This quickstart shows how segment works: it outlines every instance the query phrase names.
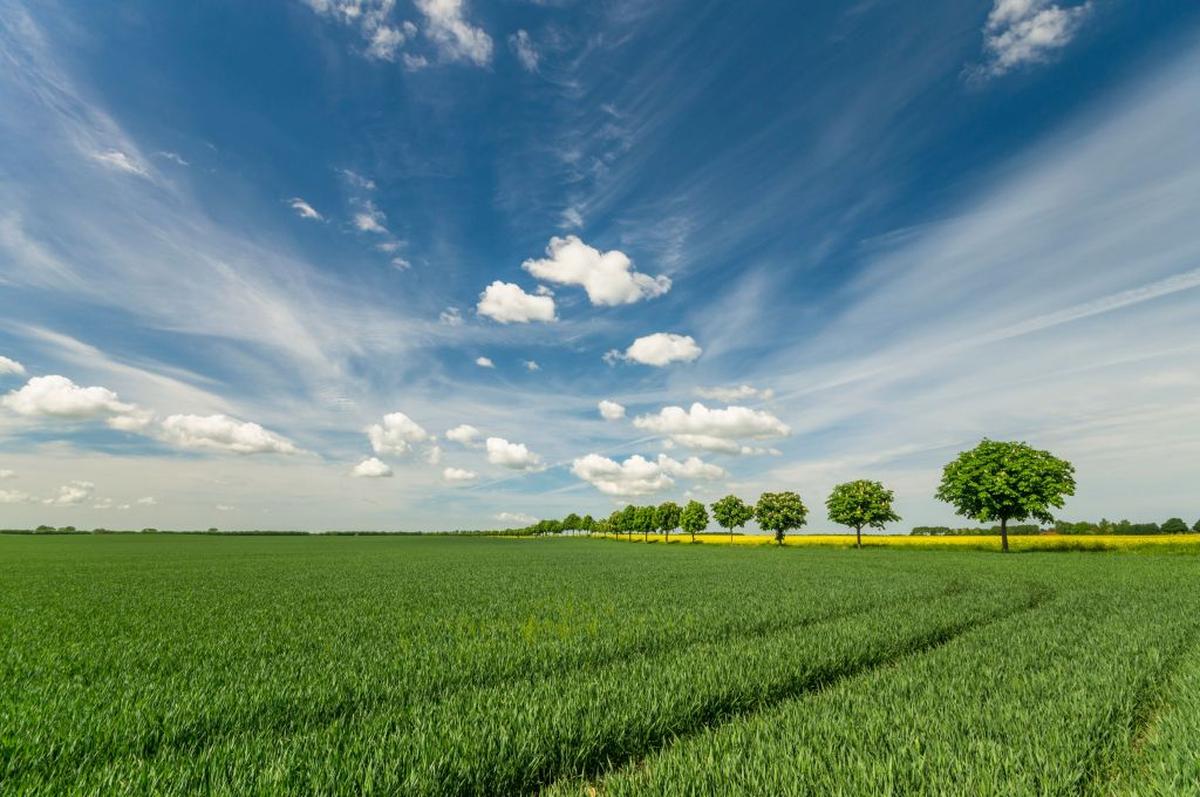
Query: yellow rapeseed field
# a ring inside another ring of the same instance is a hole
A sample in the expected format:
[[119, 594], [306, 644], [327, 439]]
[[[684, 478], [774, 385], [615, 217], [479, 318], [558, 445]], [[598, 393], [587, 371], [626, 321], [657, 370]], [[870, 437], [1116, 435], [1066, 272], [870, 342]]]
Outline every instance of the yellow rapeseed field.
[[[1010, 548], [1017, 551], [1092, 550], [1139, 550], [1172, 551], [1200, 553], [1200, 534], [1124, 535], [1010, 535]], [[863, 535], [863, 546], [909, 549], [959, 549], [1000, 550], [1000, 537], [994, 535], [948, 536]], [[786, 536], [785, 546], [854, 547], [854, 534], [795, 534]], [[704, 533], [696, 535], [696, 543], [727, 545], [773, 545], [773, 537], [766, 535], [729, 535], [725, 533]], [[686, 534], [670, 534], [670, 543], [690, 543], [690, 537]], [[649, 542], [665, 542], [664, 534], [650, 534]], [[606, 535], [610, 539], [630, 540], [627, 535]], [[632, 542], [644, 542], [641, 534], [633, 534]]]

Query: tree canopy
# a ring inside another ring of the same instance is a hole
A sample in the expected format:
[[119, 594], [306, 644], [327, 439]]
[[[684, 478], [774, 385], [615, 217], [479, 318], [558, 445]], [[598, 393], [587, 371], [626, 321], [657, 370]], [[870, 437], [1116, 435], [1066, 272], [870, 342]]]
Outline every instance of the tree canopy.
[[734, 495], [727, 495], [712, 504], [712, 515], [718, 524], [729, 531], [732, 539], [733, 529], [742, 527], [754, 517], [754, 509], [739, 497]]
[[1165, 521], [1160, 528], [1162, 533], [1171, 534], [1188, 533], [1188, 527], [1186, 523], [1182, 518], [1176, 517], [1172, 517]]
[[681, 525], [684, 531], [690, 533], [693, 543], [695, 540], [695, 534], [707, 528], [709, 520], [708, 512], [703, 504], [695, 500], [691, 500], [684, 507], [681, 514]]
[[656, 510], [655, 515], [656, 525], [657, 529], [665, 534], [668, 540], [671, 532], [680, 526], [682, 510], [674, 501], [666, 501], [659, 505]]
[[755, 507], [755, 518], [761, 528], [774, 532], [776, 542], [782, 546], [786, 532], [802, 527], [806, 522], [807, 508], [797, 493], [789, 491], [771, 493], [762, 493]]
[[863, 527], [883, 528], [886, 523], [901, 520], [892, 507], [894, 494], [877, 481], [857, 480], [835, 486], [826, 501], [829, 520], [856, 529], [856, 545], [861, 549], [861, 532]]
[[993, 441], [986, 438], [973, 449], [960, 453], [957, 458], [945, 466], [941, 483], [936, 492], [937, 498], [954, 506], [958, 514], [984, 522], [1000, 520], [1003, 551], [1008, 551], [1007, 521], [1033, 518], [1046, 523], [1054, 522], [1050, 510], [1062, 507], [1066, 496], [1073, 495], [1075, 490], [1074, 469], [1070, 463], [1054, 456], [1047, 451], [1035, 449], [1022, 442]]

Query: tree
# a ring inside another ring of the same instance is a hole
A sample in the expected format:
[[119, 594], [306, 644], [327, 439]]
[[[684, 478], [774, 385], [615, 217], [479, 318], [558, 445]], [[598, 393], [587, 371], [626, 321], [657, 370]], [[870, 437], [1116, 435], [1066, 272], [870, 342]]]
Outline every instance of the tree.
[[562, 520], [561, 525], [562, 531], [577, 531], [582, 529], [582, 520], [578, 514], [575, 513], [571, 513]]
[[1198, 519], [1194, 525], [1193, 525], [1191, 530], [1194, 532], [1200, 533], [1200, 519]]
[[644, 538], [643, 541], [648, 543], [648, 535], [657, 529], [656, 511], [656, 507], [652, 506], [640, 506], [636, 508], [635, 517], [635, 529], [643, 533]]
[[674, 502], [670, 501], [666, 501], [658, 506], [655, 514], [656, 528], [665, 534], [665, 541], [669, 542], [669, 534], [680, 525], [682, 509]]
[[608, 532], [619, 536], [623, 530], [624, 514], [622, 510], [614, 510], [610, 515], [607, 521]]
[[638, 521], [637, 517], [638, 511], [638, 507], [631, 504], [625, 507], [621, 512], [621, 530], [627, 533], [631, 542], [634, 531], [638, 529]]
[[695, 534], [707, 528], [709, 520], [708, 512], [703, 504], [695, 500], [691, 500], [686, 504], [681, 513], [680, 521], [682, 529], [691, 535], [691, 542], [695, 543]]
[[596, 530], [597, 522], [590, 514], [586, 514], [580, 521], [580, 528], [585, 531], [590, 535]]
[[1054, 522], [1049, 509], [1062, 507], [1066, 496], [1073, 495], [1075, 490], [1074, 469], [1069, 462], [1055, 457], [1047, 451], [1035, 449], [1022, 442], [993, 441], [986, 438], [973, 449], [960, 453], [957, 458], [945, 466], [941, 483], [936, 492], [937, 498], [954, 506], [957, 513], [983, 522], [999, 520], [1003, 552], [1009, 551], [1007, 525], [1010, 520], [1024, 520], [1032, 517], [1043, 522]]
[[761, 528], [774, 532], [775, 541], [782, 546], [787, 531], [797, 529], [806, 524], [807, 509], [797, 493], [789, 491], [774, 493], [762, 493], [755, 507], [755, 518]]
[[715, 502], [712, 506], [713, 517], [719, 525], [729, 531], [731, 543], [733, 538], [733, 529], [742, 527], [754, 517], [754, 508], [735, 495], [728, 495]]
[[893, 511], [892, 504], [895, 495], [878, 481], [856, 480], [835, 486], [826, 501], [828, 516], [831, 521], [854, 528], [856, 532], [856, 547], [861, 548], [861, 531], [863, 527], [869, 527], [882, 529], [886, 523], [898, 521], [902, 519]]
[[1166, 534], [1173, 534], [1188, 533], [1187, 523], [1178, 517], [1172, 517], [1163, 523], [1160, 528], [1160, 532]]

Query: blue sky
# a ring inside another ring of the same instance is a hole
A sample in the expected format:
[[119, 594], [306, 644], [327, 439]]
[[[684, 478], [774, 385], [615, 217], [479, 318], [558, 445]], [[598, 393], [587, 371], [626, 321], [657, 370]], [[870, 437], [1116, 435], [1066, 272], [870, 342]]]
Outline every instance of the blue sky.
[[812, 527], [827, 528], [820, 507], [832, 483], [867, 476], [892, 485], [907, 526], [955, 520], [932, 496], [942, 463], [983, 436], [1022, 439], [1073, 460], [1081, 487], [1063, 514], [1073, 518], [1199, 516], [1200, 438], [1200, 7], [1184, 2], [1005, 0], [958, 2], [765, 3], [377, 0], [104, 4], [0, 1], [0, 525], [321, 528], [492, 527], [575, 511], [605, 514], [621, 504], [795, 488], [814, 509]]

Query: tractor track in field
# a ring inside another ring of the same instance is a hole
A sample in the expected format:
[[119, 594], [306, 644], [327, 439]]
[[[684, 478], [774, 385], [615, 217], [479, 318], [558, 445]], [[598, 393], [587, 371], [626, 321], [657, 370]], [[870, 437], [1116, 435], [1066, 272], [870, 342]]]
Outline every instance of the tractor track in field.
[[566, 777], [553, 777], [527, 793], [542, 797], [577, 782], [580, 793], [592, 797], [604, 794], [603, 778], [622, 769], [640, 769], [649, 758], [682, 741], [716, 730], [733, 721], [768, 711], [782, 704], [818, 693], [844, 680], [895, 665], [909, 659], [929, 653], [968, 633], [1040, 608], [1055, 597], [1055, 593], [1044, 585], [1028, 582], [1031, 592], [1028, 600], [1000, 613], [978, 620], [954, 624], [907, 640], [897, 651], [873, 661], [864, 661], [842, 669], [833, 669], [780, 690], [769, 699], [749, 708], [714, 708], [708, 720], [665, 734], [639, 753], [611, 759], [585, 772]]
[[[149, 761], [171, 752], [196, 753], [234, 734], [273, 732], [282, 735], [292, 735], [340, 722], [358, 713], [367, 714], [392, 706], [399, 708], [420, 703], [441, 703], [466, 690], [536, 682], [552, 672], [561, 672], [557, 663], [550, 663], [531, 671], [502, 674], [492, 678], [474, 679], [467, 677], [398, 695], [359, 693], [307, 707], [302, 714], [288, 713], [296, 705], [294, 700], [267, 701], [248, 716], [192, 721], [169, 733], [156, 733], [128, 744], [113, 742], [101, 756], [94, 747], [74, 755], [65, 751], [51, 766], [49, 761], [33, 767], [16, 767], [3, 773], [12, 782], [62, 769], [65, 758], [74, 760], [76, 773], [94, 771], [117, 759], [133, 757], [141, 761]], [[887, 605], [883, 603], [864, 603], [809, 616], [796, 621], [770, 621], [748, 626], [727, 625], [717, 632], [690, 639], [682, 644], [677, 640], [652, 641], [615, 650], [606, 655], [575, 666], [570, 671], [585, 674], [631, 658], [651, 659], [700, 646], [765, 638], [870, 612]], [[939, 588], [908, 597], [912, 601], [971, 592], [972, 585], [953, 578]]]
[[[1133, 724], [1125, 738], [1125, 747], [1114, 754], [1103, 742], [1094, 747], [1084, 761], [1083, 770], [1075, 785], [1075, 794], [1082, 796], [1112, 794], [1114, 788], [1121, 780], [1134, 777], [1138, 753], [1148, 740], [1159, 720], [1170, 707], [1169, 699], [1176, 673], [1191, 656], [1200, 655], [1200, 626], [1193, 626], [1186, 635], [1171, 649], [1159, 668], [1144, 676], [1136, 692], [1132, 716]], [[1110, 736], [1106, 727], [1098, 730], [1096, 736], [1103, 741]]]

